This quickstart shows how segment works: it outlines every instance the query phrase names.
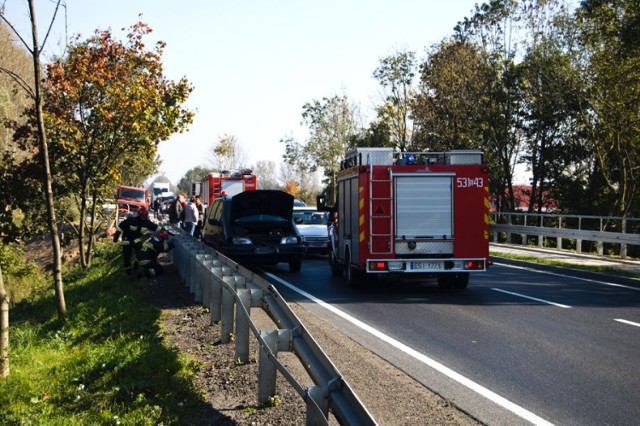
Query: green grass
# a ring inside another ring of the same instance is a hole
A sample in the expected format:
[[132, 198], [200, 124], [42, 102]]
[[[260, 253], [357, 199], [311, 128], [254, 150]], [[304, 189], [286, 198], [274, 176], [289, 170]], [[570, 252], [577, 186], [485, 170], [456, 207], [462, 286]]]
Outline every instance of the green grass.
[[520, 255], [500, 252], [501, 253], [492, 253], [491, 256], [499, 257], [516, 260], [547, 265], [574, 269], [611, 275], [632, 278], [640, 278], [640, 274], [635, 273], [609, 267], [589, 265], [574, 264], [560, 261], [537, 257]]
[[52, 290], [41, 296], [22, 301], [10, 311], [10, 376], [0, 379], [0, 425], [35, 424], [76, 425], [95, 424], [150, 425], [187, 423], [190, 414], [198, 412], [204, 404], [192, 380], [198, 365], [181, 357], [178, 351], [162, 345], [159, 319], [161, 311], [145, 302], [143, 297], [147, 279], [131, 279], [121, 272], [117, 246], [106, 246], [94, 259], [93, 266], [87, 270], [74, 270], [65, 274], [65, 295], [68, 313], [66, 321], [59, 320]]

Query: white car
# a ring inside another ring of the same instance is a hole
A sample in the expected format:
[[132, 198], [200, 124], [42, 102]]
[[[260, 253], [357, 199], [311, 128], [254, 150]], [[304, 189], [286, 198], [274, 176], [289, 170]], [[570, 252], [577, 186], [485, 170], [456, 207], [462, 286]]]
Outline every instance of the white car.
[[327, 224], [328, 220], [328, 212], [320, 212], [314, 207], [294, 207], [293, 216], [294, 221], [307, 246], [307, 253], [323, 254], [327, 254], [329, 241]]

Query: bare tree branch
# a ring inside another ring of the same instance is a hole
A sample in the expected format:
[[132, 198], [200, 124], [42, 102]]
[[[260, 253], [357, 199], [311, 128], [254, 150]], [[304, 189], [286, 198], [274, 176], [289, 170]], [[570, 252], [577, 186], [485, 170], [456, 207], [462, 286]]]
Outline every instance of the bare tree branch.
[[29, 53], [33, 55], [33, 51], [29, 46], [29, 45], [23, 38], [12, 24], [5, 18], [4, 14], [0, 14], [0, 19], [2, 19], [18, 38], [25, 47]]
[[35, 94], [29, 85], [24, 79], [14, 72], [4, 67], [0, 67], [0, 71], [4, 72], [12, 78], [20, 87], [26, 91], [31, 98], [35, 99]]
[[[51, 31], [56, 18], [56, 16], [62, 0], [57, 0], [55, 9], [49, 25], [49, 27], [46, 34], [44, 38], [41, 46], [39, 50], [41, 51], [43, 50]], [[66, 10], [66, 3], [64, 6]]]

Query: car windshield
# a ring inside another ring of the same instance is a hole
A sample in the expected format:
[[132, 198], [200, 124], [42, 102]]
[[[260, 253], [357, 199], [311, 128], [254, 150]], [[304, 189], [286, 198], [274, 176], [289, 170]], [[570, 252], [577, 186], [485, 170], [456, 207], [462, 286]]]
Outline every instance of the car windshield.
[[145, 191], [143, 190], [137, 190], [133, 189], [121, 188], [119, 194], [119, 198], [122, 199], [133, 200], [143, 202], [145, 201]]
[[328, 212], [308, 211], [294, 211], [293, 216], [295, 223], [299, 225], [320, 224], [326, 224], [328, 220]]

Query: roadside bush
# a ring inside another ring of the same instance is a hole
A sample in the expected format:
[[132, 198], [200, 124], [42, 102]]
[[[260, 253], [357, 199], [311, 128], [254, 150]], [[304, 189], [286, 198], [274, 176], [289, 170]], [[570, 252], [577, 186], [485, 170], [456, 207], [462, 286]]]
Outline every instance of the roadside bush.
[[25, 256], [26, 249], [23, 245], [16, 243], [5, 244], [0, 241], [0, 265], [3, 274], [4, 284], [12, 305], [29, 298], [43, 291], [47, 286], [47, 280], [39, 270], [36, 264], [27, 260]]

